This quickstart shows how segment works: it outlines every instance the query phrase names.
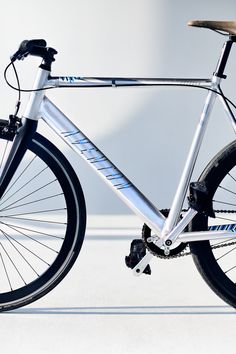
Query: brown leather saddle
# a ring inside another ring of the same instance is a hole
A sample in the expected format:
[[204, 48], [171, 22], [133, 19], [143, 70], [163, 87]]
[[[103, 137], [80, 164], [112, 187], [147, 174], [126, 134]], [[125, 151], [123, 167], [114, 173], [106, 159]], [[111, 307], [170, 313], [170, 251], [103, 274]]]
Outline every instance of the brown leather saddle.
[[236, 21], [217, 21], [199, 20], [195, 20], [193, 21], [189, 21], [188, 24], [190, 26], [207, 28], [218, 31], [222, 31], [227, 33], [230, 35], [236, 36]]

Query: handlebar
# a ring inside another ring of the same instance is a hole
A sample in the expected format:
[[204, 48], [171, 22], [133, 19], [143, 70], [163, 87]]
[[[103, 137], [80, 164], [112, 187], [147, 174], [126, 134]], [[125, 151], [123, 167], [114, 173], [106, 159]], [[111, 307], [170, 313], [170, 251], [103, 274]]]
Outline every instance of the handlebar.
[[44, 64], [41, 64], [49, 68], [51, 67], [51, 63], [55, 60], [54, 55], [58, 53], [55, 49], [48, 47], [46, 41], [43, 39], [34, 39], [32, 40], [25, 40], [20, 44], [19, 49], [15, 52], [11, 58], [11, 62], [13, 62], [17, 60], [22, 60], [29, 55], [40, 57], [44, 60]]

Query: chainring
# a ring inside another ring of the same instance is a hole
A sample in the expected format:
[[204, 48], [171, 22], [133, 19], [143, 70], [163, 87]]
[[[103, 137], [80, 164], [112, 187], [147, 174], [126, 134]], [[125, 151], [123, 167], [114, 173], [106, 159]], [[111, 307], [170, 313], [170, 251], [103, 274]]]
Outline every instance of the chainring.
[[170, 251], [169, 255], [165, 255], [164, 250], [159, 247], [153, 243], [147, 241], [148, 239], [151, 235], [151, 229], [145, 224], [144, 223], [142, 230], [142, 239], [145, 245], [145, 246], [149, 251], [151, 253], [155, 256], [159, 257], [160, 258], [167, 258], [165, 259], [171, 258], [180, 254], [184, 251], [187, 246], [187, 243], [180, 243], [179, 245], [172, 249], [170, 249]]

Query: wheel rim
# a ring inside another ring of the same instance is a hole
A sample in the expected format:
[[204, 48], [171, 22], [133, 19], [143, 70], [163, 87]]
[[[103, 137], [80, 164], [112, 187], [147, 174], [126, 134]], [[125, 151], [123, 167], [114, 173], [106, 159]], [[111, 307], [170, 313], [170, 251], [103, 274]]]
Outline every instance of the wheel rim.
[[[39, 297], [40, 293], [45, 292], [45, 286], [49, 287], [51, 283], [56, 281], [62, 271], [61, 267], [65, 267], [70, 257], [67, 250], [72, 250], [73, 237], [68, 236], [75, 233], [75, 224], [73, 219], [77, 211], [68, 214], [68, 195], [65, 199], [64, 189], [58, 181], [57, 170], [51, 171], [47, 165], [52, 157], [46, 158], [46, 162], [42, 161], [42, 156], [36, 156], [34, 152], [28, 150], [13, 179], [3, 196], [0, 203], [0, 304], [5, 304], [14, 301], [22, 301], [33, 294]], [[2, 152], [0, 168], [3, 168], [5, 159], [11, 143], [7, 142]], [[73, 198], [70, 199], [74, 209]]]
[[[235, 204], [236, 196], [236, 168], [234, 167], [228, 171], [225, 176], [220, 183], [213, 197], [213, 208], [217, 211], [216, 215], [216, 219], [209, 218], [208, 223], [209, 228], [213, 230], [229, 230], [235, 232], [236, 230], [236, 202]], [[214, 257], [219, 266], [225, 275], [234, 283], [236, 283], [236, 241], [233, 237], [223, 241], [211, 241], [210, 243]], [[229, 245], [226, 247], [222, 246], [227, 243]]]

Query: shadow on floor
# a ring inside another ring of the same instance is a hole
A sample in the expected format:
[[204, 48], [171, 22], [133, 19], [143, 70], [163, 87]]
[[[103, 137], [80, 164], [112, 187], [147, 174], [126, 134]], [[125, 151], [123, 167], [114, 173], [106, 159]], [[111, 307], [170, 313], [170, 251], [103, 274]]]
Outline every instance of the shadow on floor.
[[8, 313], [9, 314], [30, 314], [47, 315], [109, 315], [130, 315], [134, 316], [141, 315], [195, 315], [236, 315], [236, 311], [232, 308], [228, 306], [107, 306], [109, 307], [103, 306], [105, 307], [63, 307], [49, 308], [51, 307], [43, 308], [24, 308], [18, 309]]

